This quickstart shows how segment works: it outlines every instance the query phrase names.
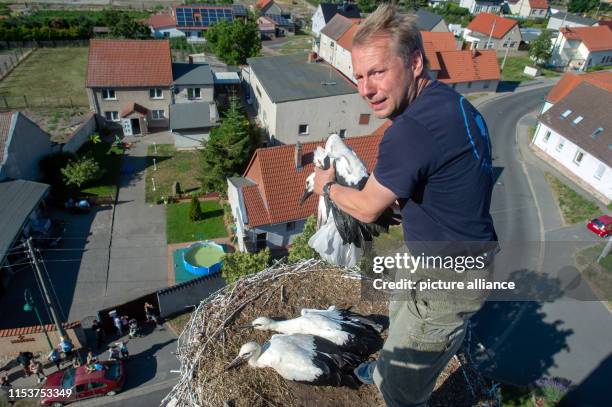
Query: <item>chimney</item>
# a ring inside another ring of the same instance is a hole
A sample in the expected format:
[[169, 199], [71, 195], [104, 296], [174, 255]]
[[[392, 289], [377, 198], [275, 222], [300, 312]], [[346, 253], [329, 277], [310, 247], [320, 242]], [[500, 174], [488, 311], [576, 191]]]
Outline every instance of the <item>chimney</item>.
[[312, 51], [308, 53], [308, 63], [312, 63], [316, 62], [316, 61], [318, 57], [317, 53], [313, 51]]
[[302, 147], [300, 142], [298, 141], [295, 146], [295, 165], [297, 170], [301, 170], [302, 168]]

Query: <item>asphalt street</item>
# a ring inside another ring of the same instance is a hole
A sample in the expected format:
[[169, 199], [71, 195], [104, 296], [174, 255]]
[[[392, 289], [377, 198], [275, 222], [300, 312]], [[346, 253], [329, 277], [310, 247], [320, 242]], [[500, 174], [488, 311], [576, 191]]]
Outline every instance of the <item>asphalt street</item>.
[[[522, 290], [521, 294], [504, 301], [489, 302], [474, 319], [474, 331], [479, 341], [487, 347], [488, 355], [483, 356], [481, 367], [491, 376], [501, 381], [519, 384], [529, 384], [542, 377], [564, 377], [576, 384], [594, 380], [593, 371], [597, 369], [597, 379], [607, 378], [608, 383], [612, 375], [609, 364], [612, 339], [612, 317], [603, 303], [595, 300], [586, 301], [590, 288], [582, 281], [577, 281], [583, 296], [571, 296], [570, 284], [576, 274], [573, 254], [576, 249], [596, 240], [580, 224], [567, 226], [563, 225], [543, 175], [546, 165], [530, 156], [525, 127], [517, 126], [523, 116], [541, 108], [544, 96], [550, 88], [545, 87], [493, 100], [479, 108], [487, 121], [493, 144], [494, 165], [499, 175], [493, 194], [492, 212], [502, 248], [496, 263], [503, 273], [508, 273]], [[535, 298], [539, 301], [523, 301]]]

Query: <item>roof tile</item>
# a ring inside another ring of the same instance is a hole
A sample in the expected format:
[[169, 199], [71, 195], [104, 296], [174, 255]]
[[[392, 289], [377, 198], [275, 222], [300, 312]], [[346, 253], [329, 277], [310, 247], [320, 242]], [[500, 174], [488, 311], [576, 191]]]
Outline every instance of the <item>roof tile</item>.
[[531, 9], [546, 9], [546, 11], [549, 7], [549, 4], [547, 0], [529, 0], [529, 4]]
[[457, 49], [456, 41], [452, 33], [448, 32], [437, 32], [421, 31], [422, 40], [426, 56], [429, 61], [430, 69], [434, 71], [439, 71], [441, 68], [439, 58], [437, 53], [440, 51], [451, 51]]
[[176, 26], [176, 22], [174, 16], [169, 14], [158, 14], [150, 16], [145, 22], [145, 24], [154, 28], [155, 29], [167, 28]]
[[569, 40], [577, 40], [582, 41], [591, 52], [600, 51], [607, 51], [612, 50], [612, 30], [609, 26], [582, 27], [567, 27], [561, 28], [560, 32], [563, 33], [564, 37]]
[[86, 87], [103, 87], [107, 86], [122, 87], [170, 86], [173, 80], [172, 73], [169, 40], [94, 40], [90, 41], [87, 71]]
[[[514, 26], [518, 24], [517, 20], [502, 17], [489, 13], [480, 13], [468, 24], [467, 28], [470, 30], [481, 33], [481, 34], [490, 35], [493, 28], [492, 37], [499, 39], [504, 37]], [[492, 27], [495, 21], [495, 28]]]
[[437, 78], [440, 82], [449, 83], [468, 82], [482, 80], [500, 80], [500, 70], [495, 50], [480, 50], [476, 51], [464, 50], [457, 51], [443, 51], [437, 53], [441, 64], [441, 70]]
[[560, 80], [551, 90], [546, 97], [546, 100], [552, 103], [556, 103], [562, 99], [567, 95], [579, 84], [583, 82], [587, 82], [595, 86], [605, 89], [612, 92], [612, 72], [606, 71], [601, 71], [584, 74], [566, 73]]

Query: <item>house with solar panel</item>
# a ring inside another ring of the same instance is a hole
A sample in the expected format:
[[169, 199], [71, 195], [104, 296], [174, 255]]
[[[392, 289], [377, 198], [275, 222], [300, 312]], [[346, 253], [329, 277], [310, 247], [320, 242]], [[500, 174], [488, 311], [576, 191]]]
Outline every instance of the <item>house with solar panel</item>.
[[[281, 7], [272, 0], [259, 0], [255, 5], [255, 9], [259, 12], [260, 16], [258, 20], [258, 25], [263, 39], [271, 39], [275, 37], [281, 37], [287, 35], [291, 35], [295, 34], [296, 25], [292, 19], [291, 14], [283, 11]], [[265, 19], [260, 18], [265, 16]]]
[[612, 117], [609, 111], [612, 104], [612, 73], [604, 71], [580, 75], [566, 74], [549, 93], [542, 113], [539, 119], [531, 146], [536, 154], [587, 190], [607, 205], [612, 201]]
[[268, 144], [273, 145], [324, 140], [332, 133], [336, 133], [343, 137], [353, 137], [371, 133], [384, 122], [371, 114], [371, 109], [358, 93], [356, 86], [329, 64], [316, 61], [310, 53], [294, 53], [296, 54], [251, 58], [247, 59], [249, 66], [243, 69], [242, 77], [247, 86], [247, 103], [251, 103], [257, 114], [257, 122], [268, 133]]
[[172, 10], [172, 15], [176, 23], [176, 29], [183, 33], [189, 42], [205, 42], [204, 32], [214, 24], [221, 20], [225, 20], [230, 22], [235, 19], [247, 18], [247, 9], [242, 5], [237, 4], [229, 5], [211, 5], [195, 4], [187, 6], [175, 6]]

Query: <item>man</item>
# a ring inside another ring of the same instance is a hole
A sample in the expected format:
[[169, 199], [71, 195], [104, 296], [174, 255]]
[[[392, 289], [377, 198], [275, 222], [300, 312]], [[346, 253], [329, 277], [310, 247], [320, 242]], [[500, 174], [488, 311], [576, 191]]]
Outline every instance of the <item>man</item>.
[[[470, 103], [448, 86], [431, 79], [421, 37], [412, 17], [399, 14], [393, 5], [386, 4], [381, 6], [360, 25], [353, 38], [352, 64], [360, 95], [368, 103], [376, 117], [393, 121], [380, 142], [376, 167], [361, 191], [336, 184], [333, 166], [328, 170], [316, 169], [315, 192], [329, 197], [339, 208], [364, 222], [373, 222], [388, 207], [397, 201], [401, 211], [405, 244], [411, 254], [464, 254], [484, 256], [487, 269], [497, 246], [497, 239], [489, 211], [493, 181], [491, 162], [491, 148], [486, 125], [482, 117]], [[487, 293], [419, 292], [412, 290], [391, 299], [389, 306], [390, 325], [388, 338], [377, 361], [361, 365], [355, 372], [364, 383], [376, 383], [389, 406], [424, 406], [432, 393], [437, 378], [459, 347], [464, 337], [468, 318], [482, 306]], [[461, 276], [481, 276], [486, 270], [479, 274], [465, 272]], [[424, 279], [421, 269], [411, 276]]]

